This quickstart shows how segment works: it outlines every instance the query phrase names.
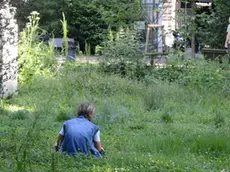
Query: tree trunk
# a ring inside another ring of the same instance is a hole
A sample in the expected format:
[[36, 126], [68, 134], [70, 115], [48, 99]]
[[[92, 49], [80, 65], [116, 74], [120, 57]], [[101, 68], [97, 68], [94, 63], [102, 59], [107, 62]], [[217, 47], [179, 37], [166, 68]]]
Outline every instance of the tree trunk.
[[0, 2], [0, 98], [7, 98], [7, 97], [12, 95], [13, 94], [17, 91], [17, 61], [18, 51], [17, 47], [18, 37], [18, 28], [16, 22], [14, 18], [16, 10], [16, 9], [11, 6], [9, 2], [11, 1], [9, 0], [4, 0]]

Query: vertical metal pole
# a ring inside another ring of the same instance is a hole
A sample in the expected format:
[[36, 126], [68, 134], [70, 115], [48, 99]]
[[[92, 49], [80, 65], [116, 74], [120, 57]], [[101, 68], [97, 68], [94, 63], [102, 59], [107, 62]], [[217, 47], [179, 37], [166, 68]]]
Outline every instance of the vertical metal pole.
[[191, 46], [192, 52], [191, 56], [194, 58], [195, 58], [195, 27], [196, 29], [195, 22], [195, 1], [193, 0], [191, 1], [192, 5], [191, 3], [192, 11], [192, 16], [191, 14], [192, 20], [192, 30], [191, 28], [192, 33]]
[[165, 38], [166, 40], [165, 35], [164, 26], [161, 27], [162, 31], [162, 40], [163, 52], [167, 51], [166, 50], [166, 43]]
[[145, 53], [149, 52], [148, 51], [149, 38], [150, 32], [150, 27], [148, 25], [147, 29], [146, 42], [145, 49]]

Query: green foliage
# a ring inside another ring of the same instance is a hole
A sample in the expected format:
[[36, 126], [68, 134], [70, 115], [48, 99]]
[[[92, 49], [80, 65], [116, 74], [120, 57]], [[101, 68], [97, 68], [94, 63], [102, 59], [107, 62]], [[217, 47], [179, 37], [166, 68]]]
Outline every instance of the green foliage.
[[95, 0], [97, 1], [79, 0], [72, 0], [68, 1], [58, 0], [40, 0], [39, 2], [35, 0], [28, 0], [15, 4], [18, 8], [17, 12], [17, 16], [20, 22], [20, 27], [23, 28], [25, 22], [25, 18], [29, 15], [31, 11], [37, 11], [41, 14], [40, 27], [46, 30], [50, 33], [54, 33], [56, 37], [61, 37], [62, 35], [61, 25], [59, 21], [62, 19], [62, 15], [63, 11], [68, 22], [68, 26], [69, 36], [80, 42], [80, 47], [81, 51], [85, 51], [84, 44], [86, 42], [91, 45], [91, 53], [94, 53], [95, 46], [100, 44], [102, 42], [107, 31], [108, 25], [112, 26], [114, 30], [118, 30], [122, 26], [124, 27], [133, 25], [133, 22], [139, 20], [141, 15], [141, 8], [139, 0], [131, 1], [122, 1], [124, 0], [115, 1]]
[[109, 34], [109, 40], [104, 43], [103, 51], [102, 52], [103, 58], [101, 64], [101, 69], [105, 72], [113, 73], [118, 74], [123, 76], [127, 76], [134, 79], [140, 79], [145, 76], [147, 72], [146, 65], [144, 64], [142, 51], [141, 51], [140, 47], [140, 43], [136, 40], [135, 39], [135, 32], [131, 31], [128, 28], [126, 31], [121, 28], [119, 32], [115, 34], [117, 38], [114, 38], [114, 34], [110, 29]]
[[163, 108], [164, 106], [164, 100], [167, 93], [167, 86], [163, 84], [162, 85], [158, 83], [153, 85], [152, 84], [152, 88], [151, 86], [150, 89], [145, 92], [144, 97], [144, 102], [147, 110], [156, 110], [160, 108]]
[[207, 13], [203, 13], [199, 15], [198, 15], [197, 19], [199, 26], [199, 31], [198, 29], [199, 34], [204, 42], [205, 45], [209, 45], [212, 48], [224, 48], [224, 44], [226, 35], [226, 32], [228, 24], [229, 13], [228, 13], [230, 9], [230, 1], [216, 0], [213, 1], [214, 5], [214, 9], [211, 12], [211, 14]]
[[97, 0], [93, 2], [93, 3], [99, 10], [102, 15], [102, 17], [108, 25], [110, 25], [113, 30], [119, 30], [121, 26], [122, 27], [132, 26], [134, 21], [136, 21], [140, 20], [142, 16], [141, 1], [137, 0], [128, 1], [120, 0], [116, 1], [112, 0], [113, 1], [101, 0]]
[[165, 111], [162, 115], [161, 118], [162, 121], [167, 124], [168, 123], [172, 123], [173, 121], [172, 114], [171, 116], [169, 111]]
[[63, 53], [67, 59], [68, 53], [68, 38], [67, 34], [68, 36], [67, 22], [65, 16], [64, 12], [63, 14], [62, 12], [63, 20], [61, 20], [63, 33], [63, 37], [64, 43], [62, 44], [64, 44], [62, 49]]
[[95, 55], [97, 56], [102, 54], [102, 46], [98, 45], [95, 47]]
[[54, 50], [52, 45], [48, 46], [43, 42], [42, 43], [39, 39], [40, 35], [43, 34], [44, 31], [39, 28], [38, 24], [40, 17], [39, 19], [39, 14], [36, 12], [32, 12], [30, 17], [29, 15], [29, 20], [30, 20], [25, 29], [21, 34], [20, 36], [19, 53], [18, 63], [19, 67], [19, 81], [22, 82], [26, 82], [28, 83], [34, 75], [40, 74], [44, 72], [47, 68], [51, 67], [54, 62]]
[[[177, 78], [171, 79], [172, 75], [161, 74], [169, 68], [153, 68], [140, 82], [115, 75], [109, 75], [100, 72], [98, 65], [65, 63], [55, 75], [35, 75], [31, 80], [30, 88], [25, 84], [19, 84], [19, 94], [8, 100], [1, 100], [0, 105], [1, 114], [0, 123], [0, 166], [2, 171], [80, 171], [84, 172], [141, 171], [220, 171], [224, 169], [229, 169], [230, 160], [229, 131], [229, 99], [222, 84], [228, 79], [227, 71], [221, 70], [221, 64], [202, 61], [185, 60], [176, 58], [168, 60], [175, 68], [170, 68], [170, 72], [179, 72]], [[53, 146], [64, 121], [77, 114], [72, 113], [77, 105], [86, 100], [96, 103], [96, 110], [93, 122], [99, 126], [101, 131], [101, 140], [106, 152], [103, 158], [99, 160], [91, 157], [78, 156], [73, 158], [55, 152]], [[178, 70], [179, 65], [184, 71]], [[217, 76], [222, 77], [219, 81]]]
[[[115, 33], [116, 37], [114, 40], [113, 37], [110, 36], [110, 40], [109, 40], [104, 43], [103, 54], [105, 60], [112, 63], [117, 61], [120, 62], [126, 62], [127, 60], [132, 61], [136, 61], [142, 57], [142, 52], [141, 52], [139, 43], [135, 39], [135, 32], [129, 30], [128, 27], [125, 31], [123, 28], [120, 28], [119, 32]], [[113, 36], [113, 33], [110, 33], [110, 35], [112, 34]]]
[[85, 54], [88, 56], [92, 55], [91, 54], [91, 47], [89, 43], [85, 42]]
[[66, 111], [66, 109], [62, 108], [61, 108], [58, 110], [57, 121], [61, 122], [65, 122], [63, 121], [71, 119], [71, 117], [70, 112]]
[[[65, 65], [65, 69], [64, 67], [60, 72], [60, 76], [59, 80], [61, 84], [59, 89], [56, 89], [57, 93], [63, 96], [63, 101], [67, 101], [67, 102], [71, 101], [72, 98], [74, 98], [74, 94], [75, 90], [78, 90], [82, 94], [86, 92], [90, 94], [94, 94], [110, 96], [114, 95], [121, 92], [121, 91], [126, 93], [128, 94], [132, 94], [134, 88], [136, 91], [136, 86], [139, 84], [132, 81], [128, 82], [127, 83], [125, 79], [120, 79], [120, 77], [116, 76], [111, 77], [101, 73], [99, 76], [97, 73], [99, 71], [97, 67], [90, 65], [85, 65], [77, 66], [74, 64], [69, 63]], [[139, 89], [142, 89], [141, 85]], [[69, 103], [65, 103], [63, 104], [67, 104]]]
[[24, 120], [27, 118], [28, 118], [28, 114], [29, 112], [24, 110], [20, 110], [16, 112], [15, 112], [13, 116], [13, 119]]
[[154, 69], [152, 74], [153, 74], [155, 78], [165, 81], [172, 82], [176, 82], [180, 84], [188, 86], [192, 88], [196, 87], [197, 88], [202, 89], [211, 88], [216, 89], [225, 87], [227, 80], [227, 72], [223, 70], [223, 66], [224, 64], [225, 68], [230, 65], [228, 64], [224, 63], [223, 65], [218, 62], [216, 61], [208, 61], [201, 59], [183, 59], [179, 57], [173, 56], [174, 57], [169, 57], [167, 66], [163, 68], [156, 68]]
[[228, 136], [222, 135], [218, 135], [212, 134], [214, 135], [199, 136], [195, 138], [195, 140], [193, 150], [194, 151], [198, 153], [205, 154], [208, 156], [215, 156], [217, 157], [221, 155], [221, 153], [226, 152], [226, 153], [230, 151], [230, 148], [228, 144], [227, 144], [230, 138]]
[[214, 118], [214, 122], [216, 127], [217, 128], [221, 127], [225, 122], [225, 115], [227, 115], [220, 111], [217, 111]]

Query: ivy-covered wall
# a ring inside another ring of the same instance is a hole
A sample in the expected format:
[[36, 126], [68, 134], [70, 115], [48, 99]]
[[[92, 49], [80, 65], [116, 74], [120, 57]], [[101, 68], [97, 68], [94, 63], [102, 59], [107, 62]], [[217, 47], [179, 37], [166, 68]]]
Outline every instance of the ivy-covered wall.
[[17, 47], [18, 37], [18, 29], [17, 25], [16, 20], [14, 17], [15, 15], [16, 9], [10, 5], [9, 0], [0, 0], [0, 96], [1, 98], [5, 98], [13, 94], [17, 91], [17, 59], [18, 51]]

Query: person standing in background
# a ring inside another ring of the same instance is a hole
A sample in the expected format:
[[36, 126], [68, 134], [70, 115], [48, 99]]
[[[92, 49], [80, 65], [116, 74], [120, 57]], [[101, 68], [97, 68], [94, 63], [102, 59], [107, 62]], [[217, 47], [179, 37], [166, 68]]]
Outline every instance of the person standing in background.
[[229, 23], [227, 29], [227, 33], [225, 43], [225, 48], [230, 49], [230, 16], [229, 18]]

